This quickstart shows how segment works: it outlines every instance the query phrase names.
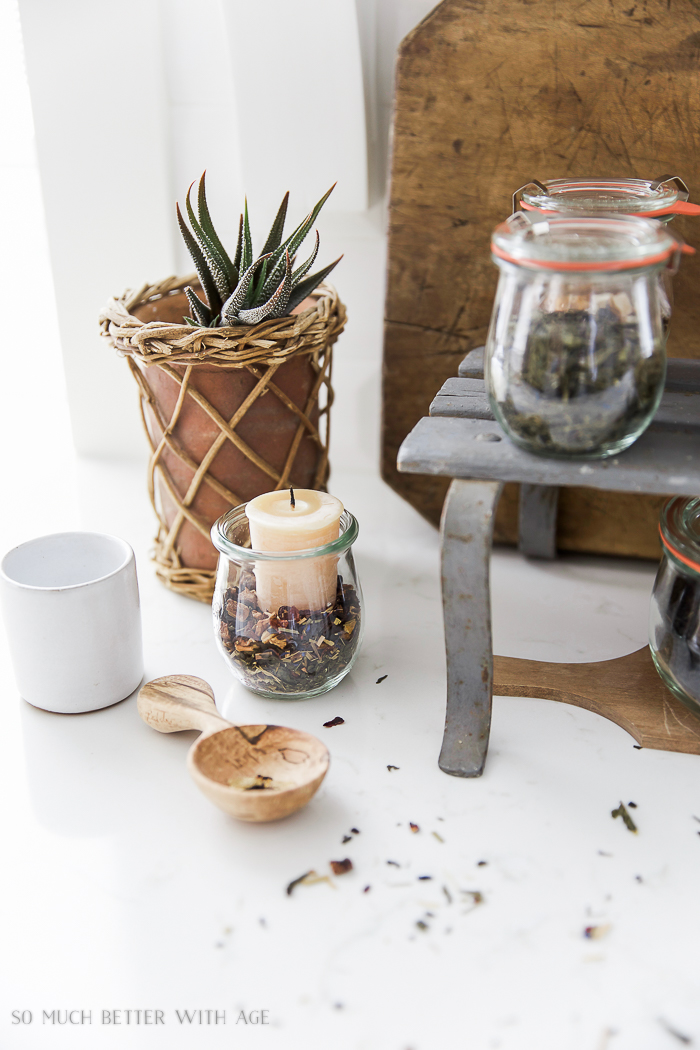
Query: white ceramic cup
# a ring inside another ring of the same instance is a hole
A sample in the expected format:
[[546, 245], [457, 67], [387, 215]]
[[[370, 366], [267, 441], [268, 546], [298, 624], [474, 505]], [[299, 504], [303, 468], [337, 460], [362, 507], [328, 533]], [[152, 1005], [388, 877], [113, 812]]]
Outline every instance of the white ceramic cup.
[[137, 688], [143, 676], [142, 640], [138, 585], [133, 550], [124, 540], [113, 536], [88, 532], [68, 532], [32, 539], [7, 553], [0, 564], [0, 596], [17, 684], [22, 697], [35, 707], [57, 713], [78, 713], [100, 709], [121, 701]]

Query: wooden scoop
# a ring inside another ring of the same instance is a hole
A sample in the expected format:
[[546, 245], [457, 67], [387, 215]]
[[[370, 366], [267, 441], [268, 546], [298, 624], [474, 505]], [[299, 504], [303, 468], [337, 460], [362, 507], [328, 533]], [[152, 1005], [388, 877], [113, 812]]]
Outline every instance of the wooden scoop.
[[168, 733], [198, 728], [203, 733], [188, 752], [187, 763], [192, 779], [206, 797], [221, 809], [239, 819], [251, 822], [265, 822], [285, 817], [303, 807], [315, 794], [328, 769], [330, 758], [327, 748], [315, 737], [302, 731], [273, 725], [235, 726], [223, 719], [215, 707], [213, 690], [204, 680], [188, 675], [173, 675], [157, 679], [143, 686], [138, 695], [138, 710], [144, 721], [159, 732]]

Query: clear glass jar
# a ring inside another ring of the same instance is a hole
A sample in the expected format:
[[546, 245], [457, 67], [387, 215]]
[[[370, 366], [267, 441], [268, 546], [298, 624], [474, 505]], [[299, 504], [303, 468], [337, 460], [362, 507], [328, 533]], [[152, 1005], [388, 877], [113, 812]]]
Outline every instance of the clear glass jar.
[[653, 590], [650, 608], [649, 639], [651, 653], [658, 671], [668, 688], [696, 714], [700, 714], [700, 498], [674, 497], [663, 508], [660, 525], [663, 553]]
[[[351, 549], [359, 530], [355, 517], [345, 510], [340, 518], [340, 538], [324, 546], [299, 552], [261, 552], [250, 549], [250, 532], [244, 504], [223, 515], [212, 528], [212, 540], [219, 553], [216, 584], [212, 605], [216, 642], [232, 673], [249, 689], [270, 699], [299, 700], [317, 696], [333, 688], [349, 673], [357, 655], [362, 635], [362, 595]], [[292, 597], [296, 604], [281, 604], [272, 610], [266, 607], [262, 595], [272, 593]], [[317, 608], [319, 591], [328, 590], [327, 582], [330, 575], [331, 591], [324, 608]]]
[[514, 196], [513, 207], [514, 212], [520, 194], [520, 205], [524, 210], [538, 212], [546, 217], [555, 214], [628, 214], [657, 219], [662, 222], [670, 222], [676, 214], [700, 215], [700, 206], [688, 202], [689, 191], [687, 185], [678, 176], [664, 176], [656, 181], [627, 178], [608, 179], [596, 178], [571, 178], [534, 181], [519, 189]]
[[[521, 207], [532, 216], [599, 214], [627, 214], [655, 219], [666, 224], [677, 215], [700, 215], [700, 206], [688, 202], [689, 190], [684, 181], [676, 176], [663, 176], [658, 180], [577, 178], [534, 181], [519, 189], [513, 196], [513, 212], [519, 202]], [[659, 273], [660, 305], [664, 335], [668, 334], [673, 305], [672, 277], [666, 268]]]
[[530, 220], [518, 212], [494, 230], [491, 247], [500, 275], [486, 347], [485, 378], [493, 412], [508, 436], [526, 451], [562, 458], [597, 458], [617, 454], [632, 444], [651, 422], [663, 392], [666, 364], [658, 276], [662, 267], [677, 267], [682, 245], [663, 225], [645, 218], [585, 216]]

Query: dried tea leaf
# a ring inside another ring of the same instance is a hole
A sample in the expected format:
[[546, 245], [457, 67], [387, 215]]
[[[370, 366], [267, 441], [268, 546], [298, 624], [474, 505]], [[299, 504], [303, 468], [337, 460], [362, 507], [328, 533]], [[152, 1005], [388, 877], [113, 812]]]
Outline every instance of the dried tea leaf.
[[396, 866], [394, 867], [400, 868], [400, 864], [397, 862], [393, 860], [387, 860], [386, 863], [387, 865]]
[[388, 766], [387, 764], [387, 770], [390, 771], [397, 771], [401, 768], [400, 767], [393, 765], [389, 764]]
[[693, 1039], [689, 1036], [670, 1025], [665, 1019], [659, 1017], [658, 1022], [664, 1029], [667, 1033], [680, 1042], [685, 1045], [692, 1045]]
[[435, 831], [432, 831], [432, 835], [436, 838], [436, 840], [443, 844], [445, 841], [439, 833]]
[[419, 832], [419, 830], [420, 830], [418, 825], [414, 823], [409, 823], [409, 827], [411, 832], [415, 834]]
[[360, 833], [358, 828], [352, 827], [350, 830], [352, 834], [356, 835]]
[[305, 882], [309, 878], [317, 874], [315, 870], [311, 869], [296, 879], [289, 883], [286, 889], [286, 894], [291, 896], [295, 887]]
[[365, 893], [369, 892], [371, 888], [372, 887], [368, 884], [369, 885], [365, 886], [362, 892]]
[[471, 898], [472, 907], [475, 907], [485, 902], [483, 895], [480, 891], [464, 890], [459, 890], [463, 897], [467, 898]]
[[380, 677], [376, 680], [376, 684], [381, 684], [388, 676], [388, 674], [384, 674], [384, 675]]
[[341, 844], [345, 844], [348, 842], [352, 841], [352, 836], [350, 835], [344, 835]]
[[352, 870], [353, 866], [352, 862], [348, 857], [343, 860], [337, 861], [334, 860], [330, 861], [330, 865], [333, 872], [337, 877]]
[[417, 928], [423, 931], [427, 931], [429, 929], [429, 925], [423, 921], [422, 920], [418, 920], [415, 925], [417, 926]]
[[343, 724], [346, 722], [342, 717], [336, 716], [335, 718], [323, 724], [324, 727], [328, 728]]
[[418, 881], [428, 881], [433, 879], [433, 877], [429, 875], [423, 875], [417, 877]]
[[621, 817], [628, 830], [633, 833], [637, 833], [637, 828], [632, 818], [628, 812], [624, 804], [620, 802], [619, 807], [610, 812], [613, 818]]

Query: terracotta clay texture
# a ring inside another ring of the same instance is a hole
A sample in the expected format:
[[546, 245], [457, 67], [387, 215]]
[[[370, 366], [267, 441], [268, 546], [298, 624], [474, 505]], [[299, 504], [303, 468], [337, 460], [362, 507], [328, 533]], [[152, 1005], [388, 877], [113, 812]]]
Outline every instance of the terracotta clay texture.
[[[274, 468], [281, 472], [298, 427], [298, 417], [270, 391], [255, 400], [235, 429], [240, 438]], [[226, 420], [230, 419], [252, 391], [265, 370], [260, 364], [249, 369], [216, 367], [205, 362], [196, 362], [188, 381]], [[275, 487], [275, 481], [230, 442], [226, 440], [207, 469], [208, 473], [235, 497], [235, 503], [244, 502]], [[174, 438], [196, 464], [200, 463], [220, 432], [216, 422], [188, 395], [172, 433]], [[316, 379], [316, 373], [308, 356], [287, 360], [274, 373], [274, 383], [304, 412]], [[212, 570], [216, 568], [217, 554], [208, 538], [185, 519], [178, 532], [177, 549], [183, 566]], [[161, 420], [171, 420], [180, 390], [179, 383], [158, 365], [148, 365], [138, 362], [139, 369], [156, 402]], [[290, 482], [296, 487], [319, 488], [317, 474], [321, 449], [307, 432], [302, 436], [292, 467]], [[145, 322], [156, 320], [180, 323], [189, 310], [183, 293], [134, 308], [133, 314]], [[212, 525], [233, 503], [207, 485], [201, 485], [190, 507], [196, 516]], [[194, 476], [194, 470], [166, 448], [162, 454], [162, 463], [180, 497], [184, 499]], [[169, 528], [176, 517], [177, 510], [158, 474], [156, 478], [156, 495]], [[146, 403], [144, 407], [147, 424], [152, 441], [158, 444], [164, 432], [152, 407]], [[308, 415], [312, 423], [318, 427], [319, 408], [317, 403]], [[186, 365], [174, 364], [168, 367], [181, 378], [185, 373]], [[309, 307], [308, 299], [296, 312]]]
[[[594, 0], [582, 6], [577, 0], [445, 0], [401, 43], [396, 74], [384, 354], [383, 475], [390, 485], [436, 525], [449, 481], [396, 473], [398, 448], [467, 352], [485, 342], [498, 277], [489, 252], [491, 230], [510, 213], [512, 193], [529, 180], [570, 176], [629, 176], [653, 179], [670, 172], [686, 179], [694, 202], [700, 200], [700, 65], [698, 61], [698, 9], [692, 0], [623, 5]], [[559, 494], [558, 545], [566, 549], [658, 557], [656, 530], [658, 498], [571, 488]], [[700, 255], [686, 258], [674, 282], [675, 305], [668, 350], [672, 357], [700, 357]], [[496, 517], [496, 539], [512, 541], [517, 532], [517, 493], [507, 492]], [[679, 216], [672, 228], [700, 247], [700, 222]]]

